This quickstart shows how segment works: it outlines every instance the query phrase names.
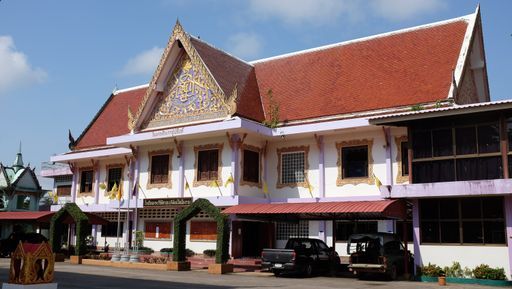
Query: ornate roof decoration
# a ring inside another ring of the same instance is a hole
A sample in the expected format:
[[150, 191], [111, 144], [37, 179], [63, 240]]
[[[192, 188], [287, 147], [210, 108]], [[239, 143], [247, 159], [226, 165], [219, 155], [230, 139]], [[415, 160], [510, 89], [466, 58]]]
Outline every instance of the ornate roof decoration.
[[177, 21], [163, 55], [135, 116], [129, 110], [129, 116], [128, 126], [132, 131], [164, 126], [180, 123], [184, 123], [200, 121], [207, 119], [228, 117], [236, 111], [236, 99], [237, 93], [236, 88], [227, 96], [213, 76], [192, 43], [189, 36], [178, 21]]

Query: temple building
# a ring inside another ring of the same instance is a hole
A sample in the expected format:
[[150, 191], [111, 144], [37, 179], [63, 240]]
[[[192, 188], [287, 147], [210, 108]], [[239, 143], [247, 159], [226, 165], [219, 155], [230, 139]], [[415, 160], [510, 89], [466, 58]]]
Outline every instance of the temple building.
[[[172, 246], [174, 217], [184, 207], [199, 198], [205, 198], [231, 216], [231, 257], [260, 256], [262, 247], [282, 247], [291, 236], [320, 238], [345, 257], [347, 236], [355, 232], [396, 232], [409, 241], [417, 265], [432, 263], [447, 267], [454, 261], [471, 268], [482, 263], [504, 268], [510, 279], [512, 263], [512, 182], [509, 178], [512, 165], [512, 101], [491, 102], [488, 82], [480, 13], [478, 8], [471, 15], [249, 62], [241, 60], [189, 34], [177, 23], [149, 84], [113, 92], [76, 141], [71, 138], [70, 151], [50, 158], [52, 162], [67, 164], [72, 174], [68, 195], [62, 195], [51, 210], [58, 210], [63, 202], [76, 202], [83, 211], [96, 212], [112, 223], [93, 227], [92, 234], [98, 245], [116, 243], [117, 217], [120, 211], [123, 242], [132, 242], [134, 231], [143, 231], [145, 245], [156, 250]], [[198, 253], [215, 248], [216, 224], [207, 214], [201, 213], [187, 224], [187, 247]]]
[[0, 238], [7, 238], [13, 231], [17, 227], [22, 230], [30, 232], [35, 231], [39, 228], [37, 223], [30, 213], [26, 215], [23, 213], [38, 211], [40, 201], [45, 192], [42, 189], [36, 176], [33, 168], [24, 165], [20, 144], [20, 149], [16, 155], [15, 159], [12, 166], [6, 166], [0, 162]]

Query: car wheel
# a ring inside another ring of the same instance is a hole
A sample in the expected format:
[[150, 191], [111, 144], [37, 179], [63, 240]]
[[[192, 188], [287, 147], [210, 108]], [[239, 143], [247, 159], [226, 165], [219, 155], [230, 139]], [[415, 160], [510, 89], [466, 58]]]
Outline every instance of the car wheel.
[[278, 270], [274, 270], [276, 271], [273, 271], [275, 277], [281, 277], [282, 275], [282, 271]]
[[304, 276], [307, 277], [311, 277], [311, 276], [313, 272], [313, 268], [311, 264], [312, 263], [308, 263], [305, 265], [304, 272]]
[[390, 269], [388, 273], [388, 276], [390, 280], [396, 280], [398, 276], [398, 270], [396, 265], [394, 264], [393, 264]]

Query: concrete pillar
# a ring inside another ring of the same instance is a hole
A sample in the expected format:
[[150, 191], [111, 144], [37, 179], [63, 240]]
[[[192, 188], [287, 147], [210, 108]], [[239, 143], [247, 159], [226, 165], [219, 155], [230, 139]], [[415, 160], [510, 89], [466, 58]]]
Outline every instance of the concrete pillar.
[[180, 147], [180, 149], [179, 149], [181, 153], [178, 160], [179, 162], [179, 173], [178, 192], [178, 196], [180, 197], [184, 197], [185, 179], [185, 149], [182, 141], [179, 145]]
[[93, 245], [97, 246], [98, 242], [97, 241], [97, 225], [92, 225], [92, 231]]
[[94, 204], [98, 204], [99, 202], [99, 193], [100, 195], [99, 188], [100, 172], [100, 168], [99, 163], [97, 164], [95, 164], [94, 172], [95, 176], [94, 177]]
[[420, 247], [420, 231], [419, 208], [419, 203], [418, 199], [413, 199], [412, 204], [413, 232], [414, 254], [414, 272], [415, 276], [418, 272], [416, 271], [418, 266], [422, 266], [422, 261]]
[[386, 141], [386, 185], [388, 185], [392, 186], [393, 184], [393, 170], [392, 149], [392, 139], [391, 132], [390, 128], [384, 128], [385, 135]]
[[[138, 153], [134, 156], [136, 158], [134, 159], [135, 165], [133, 176], [134, 182], [135, 189], [134, 187], [135, 207], [133, 217], [133, 235], [132, 239], [134, 243], [135, 240], [135, 231], [139, 230], [138, 227], [138, 204], [139, 174], [139, 170], [140, 164], [139, 155]], [[136, 151], [138, 151], [138, 148], [136, 148]]]
[[237, 134], [233, 134], [235, 135], [232, 135], [230, 140], [229, 140], [231, 144], [231, 169], [233, 180], [233, 182], [231, 186], [231, 196], [234, 196], [238, 194], [239, 178], [239, 146], [240, 136]]
[[[506, 228], [506, 234], [508, 250], [509, 269], [509, 272], [512, 272], [512, 195], [508, 195], [504, 197]], [[512, 275], [511, 273], [511, 276], [507, 276], [510, 278]]]
[[76, 201], [76, 196], [78, 176], [79, 171], [76, 169], [74, 169], [72, 177], [71, 197], [71, 200], [74, 204]]
[[319, 223], [319, 231], [318, 238], [323, 241], [326, 242], [326, 221], [324, 220], [318, 221]]

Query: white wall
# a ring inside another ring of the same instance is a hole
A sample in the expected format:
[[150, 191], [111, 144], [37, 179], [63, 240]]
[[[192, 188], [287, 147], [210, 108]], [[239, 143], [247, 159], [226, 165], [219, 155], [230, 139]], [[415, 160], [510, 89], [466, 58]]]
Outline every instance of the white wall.
[[429, 263], [435, 264], [441, 267], [447, 266], [451, 266], [454, 261], [459, 262], [462, 268], [467, 267], [472, 269], [481, 264], [486, 264], [492, 267], [504, 267], [507, 277], [511, 274], [508, 256], [508, 246], [463, 246], [455, 245], [451, 246], [435, 245], [420, 245], [422, 262], [425, 266]]

